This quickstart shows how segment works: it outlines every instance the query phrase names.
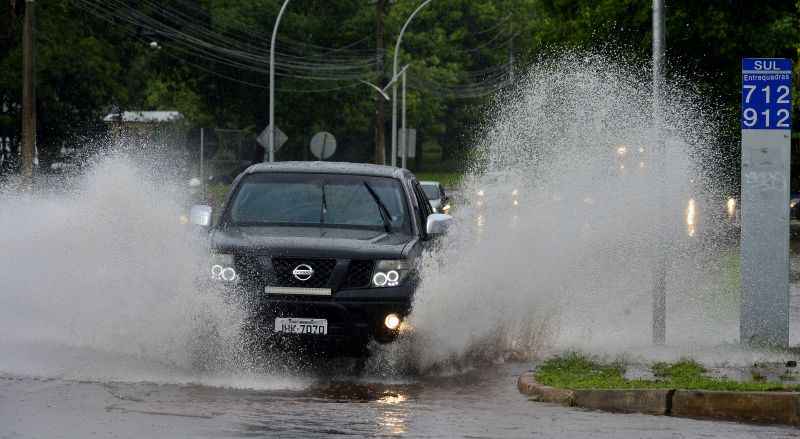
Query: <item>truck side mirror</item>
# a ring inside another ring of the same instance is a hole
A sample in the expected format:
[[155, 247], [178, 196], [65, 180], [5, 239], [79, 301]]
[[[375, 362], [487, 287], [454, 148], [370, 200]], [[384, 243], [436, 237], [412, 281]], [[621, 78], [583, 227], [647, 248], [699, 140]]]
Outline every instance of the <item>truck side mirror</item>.
[[450, 226], [453, 222], [453, 218], [449, 215], [445, 214], [436, 213], [428, 215], [426, 223], [426, 231], [428, 235], [432, 236], [439, 235], [445, 233]]

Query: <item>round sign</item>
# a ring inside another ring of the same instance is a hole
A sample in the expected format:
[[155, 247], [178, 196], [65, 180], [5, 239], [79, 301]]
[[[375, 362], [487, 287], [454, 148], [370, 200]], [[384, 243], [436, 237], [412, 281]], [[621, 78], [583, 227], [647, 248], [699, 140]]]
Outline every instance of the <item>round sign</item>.
[[319, 159], [325, 160], [331, 157], [336, 152], [336, 139], [331, 133], [323, 131], [314, 135], [311, 140], [310, 149], [313, 155]]

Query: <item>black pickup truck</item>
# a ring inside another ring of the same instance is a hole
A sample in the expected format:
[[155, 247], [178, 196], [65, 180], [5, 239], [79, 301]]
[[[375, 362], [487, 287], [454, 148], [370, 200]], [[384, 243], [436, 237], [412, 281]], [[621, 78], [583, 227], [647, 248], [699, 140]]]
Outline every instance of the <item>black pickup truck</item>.
[[[417, 281], [417, 258], [435, 236], [444, 233], [452, 220], [448, 215], [434, 213], [419, 183], [411, 172], [393, 167], [365, 164], [318, 162], [278, 162], [252, 165], [235, 179], [218, 220], [209, 231], [211, 254], [210, 275], [214, 284], [239, 297], [260, 337], [274, 341], [306, 342], [346, 349], [362, 349], [371, 340], [391, 343], [405, 327], [403, 320], [409, 313]], [[194, 206], [190, 215], [193, 225], [211, 226], [211, 207]]]

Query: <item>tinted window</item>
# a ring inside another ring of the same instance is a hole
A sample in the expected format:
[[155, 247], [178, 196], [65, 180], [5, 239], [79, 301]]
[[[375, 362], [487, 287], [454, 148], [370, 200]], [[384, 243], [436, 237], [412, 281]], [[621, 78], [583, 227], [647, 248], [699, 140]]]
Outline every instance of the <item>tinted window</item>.
[[366, 186], [370, 187], [387, 210], [391, 229], [407, 232], [410, 228], [402, 187], [398, 181], [388, 178], [325, 174], [275, 174], [264, 173], [248, 175], [242, 180], [228, 209], [227, 222], [236, 225], [297, 225], [384, 228], [384, 223], [379, 206]]

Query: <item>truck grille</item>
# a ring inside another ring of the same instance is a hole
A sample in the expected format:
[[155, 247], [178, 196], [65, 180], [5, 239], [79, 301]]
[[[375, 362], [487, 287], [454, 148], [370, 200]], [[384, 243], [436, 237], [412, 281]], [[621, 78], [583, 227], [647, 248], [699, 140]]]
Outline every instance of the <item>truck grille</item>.
[[[270, 286], [293, 287], [299, 287], [318, 288], [328, 286], [329, 281], [336, 263], [336, 259], [313, 259], [291, 258], [272, 258], [273, 272], [273, 277], [270, 281]], [[303, 281], [298, 279], [292, 273], [299, 265], [307, 265], [313, 269], [313, 275], [307, 280]]]
[[344, 287], [347, 288], [360, 288], [369, 286], [371, 279], [374, 263], [374, 261], [368, 260], [352, 260], [349, 265]]

